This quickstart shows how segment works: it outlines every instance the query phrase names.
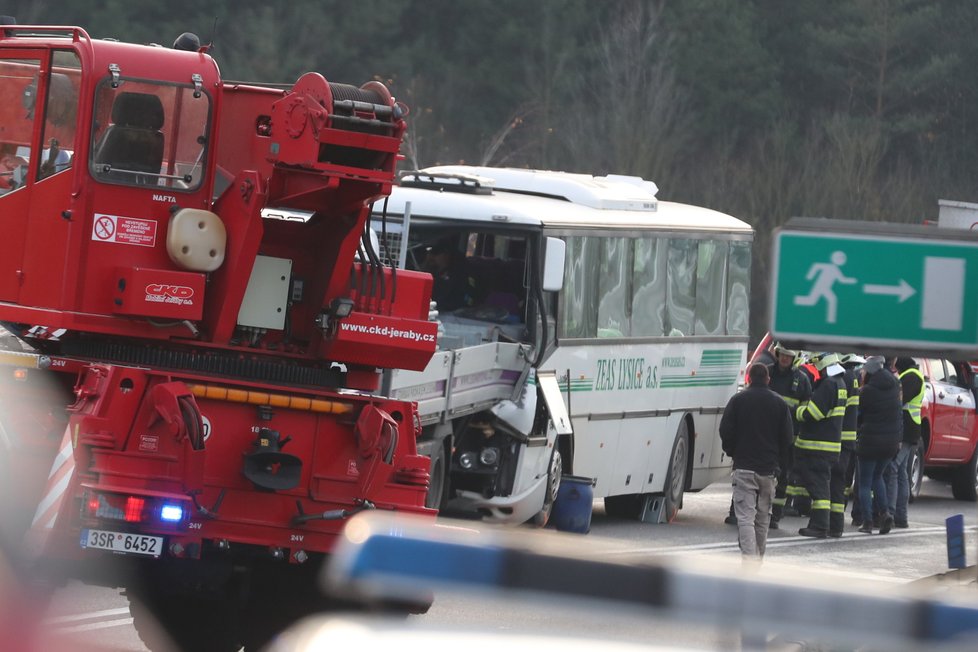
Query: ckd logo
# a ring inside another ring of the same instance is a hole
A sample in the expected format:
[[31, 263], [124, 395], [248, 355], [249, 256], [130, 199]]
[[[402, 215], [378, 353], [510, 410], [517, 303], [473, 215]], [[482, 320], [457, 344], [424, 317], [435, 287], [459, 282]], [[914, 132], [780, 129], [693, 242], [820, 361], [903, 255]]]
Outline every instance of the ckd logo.
[[181, 305], [192, 305], [192, 299], [195, 293], [192, 287], [167, 284], [150, 284], [145, 287], [147, 301]]

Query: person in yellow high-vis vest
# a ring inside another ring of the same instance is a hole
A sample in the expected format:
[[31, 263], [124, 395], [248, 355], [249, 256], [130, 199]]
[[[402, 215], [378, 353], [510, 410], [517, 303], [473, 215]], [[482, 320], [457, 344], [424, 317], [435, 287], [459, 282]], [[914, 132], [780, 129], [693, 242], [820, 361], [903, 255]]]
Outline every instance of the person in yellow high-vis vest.
[[909, 357], [898, 357], [895, 364], [902, 391], [902, 406], [903, 436], [900, 449], [894, 458], [887, 484], [887, 491], [890, 512], [893, 516], [897, 528], [908, 528], [908, 508], [910, 488], [909, 463], [913, 449], [919, 444], [921, 433], [921, 410], [924, 394], [924, 377], [913, 358]]

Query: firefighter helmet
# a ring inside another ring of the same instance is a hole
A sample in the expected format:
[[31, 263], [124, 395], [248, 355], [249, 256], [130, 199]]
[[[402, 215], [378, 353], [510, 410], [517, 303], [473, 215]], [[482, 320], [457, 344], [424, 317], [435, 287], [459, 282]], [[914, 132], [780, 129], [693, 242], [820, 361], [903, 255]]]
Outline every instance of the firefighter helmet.
[[841, 356], [841, 364], [845, 367], [850, 368], [854, 368], [864, 364], [867, 360], [864, 357], [854, 353], [849, 353]]
[[827, 352], [818, 354], [814, 356], [812, 361], [815, 365], [817, 370], [825, 375], [830, 376], [838, 375], [844, 371], [841, 365], [841, 361], [840, 356], [836, 353], [831, 353]]
[[798, 352], [794, 350], [789, 349], [779, 342], [775, 343], [773, 349], [774, 356], [787, 355], [793, 358], [798, 358]]

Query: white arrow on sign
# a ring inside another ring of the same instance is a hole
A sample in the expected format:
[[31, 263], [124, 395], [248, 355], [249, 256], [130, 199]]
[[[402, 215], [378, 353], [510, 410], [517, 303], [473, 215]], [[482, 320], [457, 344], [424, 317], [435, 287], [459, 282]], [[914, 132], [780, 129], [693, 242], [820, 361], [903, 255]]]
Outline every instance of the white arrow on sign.
[[907, 283], [904, 279], [900, 279], [899, 284], [894, 286], [871, 284], [864, 284], [863, 289], [864, 293], [870, 294], [898, 296], [899, 298], [898, 303], [902, 303], [916, 293], [915, 289]]

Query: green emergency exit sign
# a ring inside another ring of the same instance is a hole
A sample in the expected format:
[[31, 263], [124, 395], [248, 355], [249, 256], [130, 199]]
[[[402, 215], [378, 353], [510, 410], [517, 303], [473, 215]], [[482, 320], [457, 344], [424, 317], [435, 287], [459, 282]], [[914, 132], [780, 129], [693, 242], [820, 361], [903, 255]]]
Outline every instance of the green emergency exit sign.
[[814, 221], [824, 228], [792, 230], [790, 226], [775, 233], [770, 329], [779, 340], [933, 350], [978, 352], [978, 241], [972, 233], [917, 226], [911, 235], [893, 233], [893, 228], [880, 232], [835, 232], [832, 227], [846, 226], [846, 221]]

